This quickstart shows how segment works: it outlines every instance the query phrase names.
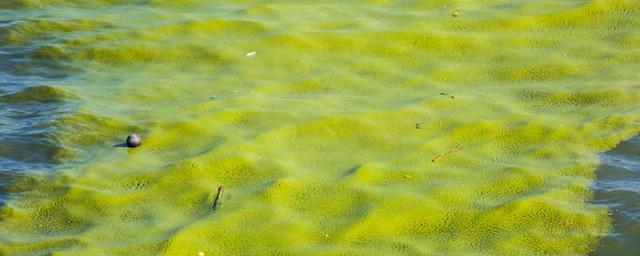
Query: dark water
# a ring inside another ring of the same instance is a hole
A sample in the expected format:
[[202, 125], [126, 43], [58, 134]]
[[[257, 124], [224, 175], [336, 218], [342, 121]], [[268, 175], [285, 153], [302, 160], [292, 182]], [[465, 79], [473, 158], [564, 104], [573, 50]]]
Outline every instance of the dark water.
[[[58, 144], [52, 136], [55, 131], [49, 124], [52, 120], [62, 115], [64, 111], [59, 103], [15, 102], [0, 102], [0, 188], [2, 192], [6, 192], [6, 186], [16, 179], [20, 177], [26, 172], [31, 172], [39, 170], [46, 170], [54, 168], [56, 161], [55, 159], [56, 151], [60, 149]], [[9, 194], [5, 193], [0, 193], [0, 204], [3, 204]], [[7, 95], [11, 95], [11, 92], [5, 94], [0, 99], [5, 99]]]
[[[63, 149], [62, 145], [56, 138], [59, 129], [56, 125], [56, 121], [73, 111], [74, 107], [73, 101], [64, 101], [53, 93], [47, 84], [57, 83], [58, 79], [65, 76], [65, 72], [54, 65], [55, 61], [40, 61], [30, 58], [30, 54], [35, 50], [34, 41], [18, 45], [4, 43], [0, 45], [0, 205], [3, 205], [8, 197], [18, 195], [21, 189], [10, 185], [15, 181], [31, 175], [35, 175], [43, 171], [49, 171], [57, 167], [61, 163], [56, 158]], [[10, 36], [5, 28], [15, 25], [15, 21], [5, 21], [0, 18], [1, 37], [4, 41]], [[5, 16], [5, 12], [0, 9], [0, 17]]]
[[593, 186], [595, 193], [594, 203], [603, 204], [610, 208], [610, 215], [613, 220], [614, 229], [609, 236], [602, 240], [599, 247], [592, 255], [639, 255], [640, 249], [640, 135], [629, 140], [622, 142], [615, 148], [601, 155], [601, 164], [596, 171], [597, 176], [597, 180]]
[[[72, 112], [74, 108], [72, 101], [63, 102], [47, 91], [49, 87], [38, 85], [42, 82], [43, 76], [18, 75], [14, 72], [0, 73], [0, 205], [4, 204], [6, 199], [10, 196], [16, 196], [21, 189], [11, 185], [14, 181], [30, 175], [36, 175], [43, 171], [49, 171], [56, 168], [61, 164], [57, 158], [63, 150], [63, 146], [56, 138], [59, 128], [55, 125], [59, 119]], [[12, 63], [15, 69], [16, 58], [0, 60], [0, 66], [5, 66]], [[50, 78], [49, 82], [56, 81]]]

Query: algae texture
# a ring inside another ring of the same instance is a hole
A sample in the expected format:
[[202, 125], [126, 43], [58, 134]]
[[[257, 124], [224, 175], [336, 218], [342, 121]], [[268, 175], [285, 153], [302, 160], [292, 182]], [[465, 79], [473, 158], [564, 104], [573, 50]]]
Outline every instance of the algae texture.
[[[358, 4], [345, 1], [246, 1], [2, 0], [1, 49], [16, 63], [7, 71], [17, 77], [39, 77], [49, 82], [1, 95], [0, 104], [73, 104], [73, 110], [44, 122], [54, 130], [47, 134], [56, 144], [51, 153], [57, 165], [46, 171], [25, 170], [1, 190], [11, 196], [0, 209], [0, 255], [198, 255], [199, 251], [209, 255], [587, 255], [612, 228], [606, 208], [590, 204], [597, 154], [640, 132], [640, 2], [631, 0], [555, 1], [364, 1]], [[134, 149], [114, 147], [132, 132], [143, 136], [143, 146]], [[215, 212], [210, 207], [219, 185], [226, 189]]]

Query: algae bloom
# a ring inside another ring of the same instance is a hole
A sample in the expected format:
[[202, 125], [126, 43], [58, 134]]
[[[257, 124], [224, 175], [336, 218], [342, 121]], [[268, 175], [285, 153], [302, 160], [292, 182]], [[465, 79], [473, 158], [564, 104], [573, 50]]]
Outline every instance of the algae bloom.
[[[588, 255], [613, 228], [605, 207], [590, 203], [599, 153], [640, 132], [640, 0], [528, 1], [343, 1], [3, 0], [0, 8], [0, 255]], [[144, 145], [134, 149], [113, 146], [134, 130], [144, 138]], [[225, 194], [216, 193], [223, 184]]]

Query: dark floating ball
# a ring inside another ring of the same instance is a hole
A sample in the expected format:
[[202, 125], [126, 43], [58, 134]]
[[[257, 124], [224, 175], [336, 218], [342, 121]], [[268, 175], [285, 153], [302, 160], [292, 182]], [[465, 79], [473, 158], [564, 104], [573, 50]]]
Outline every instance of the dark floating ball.
[[137, 147], [141, 145], [141, 137], [136, 134], [132, 134], [128, 136], [126, 140], [126, 145], [129, 147]]

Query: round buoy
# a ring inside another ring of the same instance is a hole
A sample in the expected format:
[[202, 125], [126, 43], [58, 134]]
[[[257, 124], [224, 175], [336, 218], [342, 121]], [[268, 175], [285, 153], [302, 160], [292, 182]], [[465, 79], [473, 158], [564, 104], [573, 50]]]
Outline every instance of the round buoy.
[[126, 139], [126, 145], [129, 147], [137, 147], [141, 145], [141, 137], [136, 134], [130, 134]]

